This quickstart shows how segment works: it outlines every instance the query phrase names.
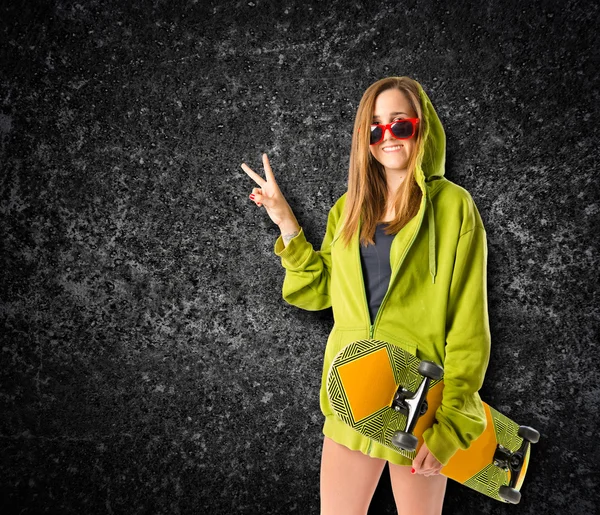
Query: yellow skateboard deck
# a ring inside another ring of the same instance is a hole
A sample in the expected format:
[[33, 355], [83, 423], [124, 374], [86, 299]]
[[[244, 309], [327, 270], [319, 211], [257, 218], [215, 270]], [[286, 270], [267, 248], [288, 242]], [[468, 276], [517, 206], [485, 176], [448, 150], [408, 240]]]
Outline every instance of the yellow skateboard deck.
[[[354, 342], [343, 348], [333, 360], [327, 379], [327, 393], [335, 414], [353, 429], [413, 460], [423, 442], [422, 433], [435, 423], [435, 413], [442, 400], [444, 384], [442, 379], [423, 376], [420, 372], [427, 369], [417, 357], [397, 346], [383, 341], [367, 339]], [[494, 499], [505, 502], [519, 503], [520, 492], [527, 470], [530, 456], [531, 444], [538, 441], [540, 433], [526, 426], [520, 426], [484, 402], [487, 419], [486, 431], [465, 450], [459, 449], [441, 470], [442, 474]], [[414, 447], [405, 444], [412, 438]]]

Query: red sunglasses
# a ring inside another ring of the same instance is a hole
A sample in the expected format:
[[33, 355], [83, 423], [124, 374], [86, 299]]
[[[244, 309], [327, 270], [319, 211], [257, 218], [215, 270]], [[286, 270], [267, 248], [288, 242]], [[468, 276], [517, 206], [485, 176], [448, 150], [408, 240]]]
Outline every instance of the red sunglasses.
[[393, 137], [400, 140], [412, 138], [415, 134], [417, 125], [419, 122], [419, 118], [408, 118], [404, 119], [396, 120], [393, 122], [385, 125], [376, 123], [371, 124], [370, 139], [370, 145], [374, 145], [380, 143], [384, 138], [385, 133], [388, 129]]

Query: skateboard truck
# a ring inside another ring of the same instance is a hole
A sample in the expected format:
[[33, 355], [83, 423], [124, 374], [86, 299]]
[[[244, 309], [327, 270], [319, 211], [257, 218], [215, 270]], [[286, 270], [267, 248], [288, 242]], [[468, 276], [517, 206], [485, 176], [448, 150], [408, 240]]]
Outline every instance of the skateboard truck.
[[434, 362], [428, 361], [421, 361], [418, 371], [424, 378], [416, 392], [411, 392], [400, 385], [397, 391], [392, 402], [392, 409], [404, 413], [407, 417], [406, 427], [405, 431], [396, 431], [392, 437], [392, 443], [398, 447], [408, 451], [414, 451], [418, 444], [418, 439], [412, 433], [420, 416], [424, 415], [427, 411], [428, 405], [426, 398], [429, 390], [431, 381], [439, 379], [443, 376], [443, 368]]
[[538, 442], [540, 436], [538, 431], [528, 426], [520, 426], [518, 430], [518, 436], [523, 439], [522, 443], [518, 450], [512, 452], [500, 444], [497, 445], [493, 460], [494, 465], [510, 473], [510, 481], [508, 485], [501, 486], [498, 493], [499, 497], [505, 501], [515, 504], [519, 503], [521, 496], [520, 492], [516, 489], [519, 476], [525, 462], [525, 458], [531, 444]]
[[426, 396], [429, 389], [430, 378], [425, 378], [416, 392], [412, 392], [406, 389], [402, 386], [399, 386], [392, 403], [392, 408], [396, 411], [404, 413], [407, 417], [407, 432], [411, 432], [414, 428], [417, 418], [427, 412], [428, 406]]
[[529, 442], [524, 440], [522, 445], [517, 451], [513, 452], [499, 444], [498, 443], [494, 457], [494, 465], [505, 470], [511, 472], [511, 482], [510, 486], [513, 487], [516, 482], [516, 477], [522, 468], [524, 455], [525, 455]]

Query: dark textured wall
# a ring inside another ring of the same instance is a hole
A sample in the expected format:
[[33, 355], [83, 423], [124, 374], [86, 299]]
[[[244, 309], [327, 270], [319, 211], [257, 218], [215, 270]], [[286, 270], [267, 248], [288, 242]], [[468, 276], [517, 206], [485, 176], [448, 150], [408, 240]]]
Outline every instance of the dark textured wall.
[[[1, 307], [0, 384], [0, 512], [80, 514], [317, 513], [322, 418], [317, 404], [322, 355], [332, 320], [330, 311], [311, 313], [291, 307], [280, 298], [283, 270], [272, 249], [278, 232], [266, 214], [247, 199], [254, 184], [239, 167], [243, 161], [262, 173], [261, 152], [268, 152], [278, 181], [312, 243], [320, 246], [329, 207], [345, 191], [352, 119], [363, 91], [375, 80], [391, 75], [409, 75], [424, 85], [448, 133], [447, 177], [470, 191], [487, 226], [489, 251], [488, 289], [493, 352], [482, 396], [506, 414], [541, 431], [519, 507], [504, 506], [453, 483], [448, 486], [444, 514], [589, 514], [599, 500], [598, 251], [598, 62], [595, 3], [498, 1], [472, 3], [375, 1], [130, 1], [3, 2], [0, 12]], [[371, 513], [395, 513], [385, 475], [372, 503]]]

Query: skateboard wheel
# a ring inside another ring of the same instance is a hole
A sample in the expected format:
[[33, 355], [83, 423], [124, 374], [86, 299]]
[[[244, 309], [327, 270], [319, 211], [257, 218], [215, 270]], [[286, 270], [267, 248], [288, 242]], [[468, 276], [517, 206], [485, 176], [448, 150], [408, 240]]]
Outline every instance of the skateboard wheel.
[[498, 493], [499, 497], [505, 501], [514, 504], [519, 504], [521, 497], [521, 493], [517, 490], [508, 486], [501, 486]]
[[534, 444], [539, 441], [540, 435], [538, 431], [528, 426], [520, 426], [518, 430], [518, 436]]
[[423, 376], [435, 380], [441, 379], [443, 375], [443, 368], [439, 365], [431, 361], [421, 361], [418, 368], [419, 373]]
[[401, 431], [396, 431], [393, 436], [391, 440], [394, 445], [400, 448], [411, 452], [415, 450], [418, 444], [418, 438], [411, 434]]

